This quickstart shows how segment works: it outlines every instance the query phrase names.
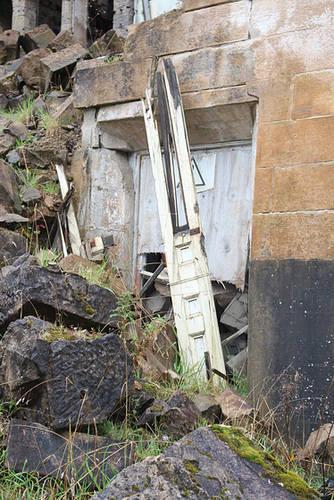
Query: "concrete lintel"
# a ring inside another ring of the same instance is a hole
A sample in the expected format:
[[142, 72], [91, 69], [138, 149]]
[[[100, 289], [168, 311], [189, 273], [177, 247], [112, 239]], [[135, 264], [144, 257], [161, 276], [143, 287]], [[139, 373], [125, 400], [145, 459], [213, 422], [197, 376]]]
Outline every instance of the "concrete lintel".
[[[202, 144], [214, 144], [231, 141], [246, 140], [250, 140], [252, 136], [252, 110], [251, 102], [245, 102], [199, 108], [186, 109], [185, 114], [190, 144], [194, 146]], [[107, 112], [103, 117], [106, 121], [98, 121], [100, 131], [104, 133], [104, 140], [105, 147], [125, 151], [139, 151], [147, 149], [147, 142], [144, 121], [142, 116], [136, 116], [120, 119], [116, 119], [115, 114], [113, 120]], [[107, 141], [107, 135], [111, 136]], [[101, 114], [99, 120], [103, 119]]]
[[[194, 92], [182, 94], [182, 99], [184, 110], [207, 108], [215, 106], [256, 102], [258, 101], [255, 97], [248, 95], [246, 85], [232, 87]], [[143, 111], [141, 101], [134, 101], [125, 103], [106, 106], [102, 107], [98, 112], [97, 117], [97, 122], [104, 122], [122, 120], [134, 118], [143, 118]]]
[[137, 117], [143, 117], [143, 112], [142, 105], [140, 101], [133, 101], [120, 104], [112, 105], [103, 107], [98, 111], [97, 118], [97, 122], [102, 122], [118, 120], [129, 119]]

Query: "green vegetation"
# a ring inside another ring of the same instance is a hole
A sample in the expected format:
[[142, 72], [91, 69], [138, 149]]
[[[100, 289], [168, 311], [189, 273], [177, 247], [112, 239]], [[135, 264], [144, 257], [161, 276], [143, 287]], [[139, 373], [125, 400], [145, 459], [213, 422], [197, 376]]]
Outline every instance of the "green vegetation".
[[134, 425], [136, 420], [135, 416], [133, 414], [129, 423], [125, 420], [121, 422], [114, 422], [108, 419], [104, 423], [99, 425], [98, 428], [99, 434], [106, 436], [112, 439], [124, 441], [135, 444], [136, 448], [136, 460], [142, 460], [151, 456], [157, 456], [171, 444], [167, 437], [159, 428], [156, 424], [153, 428], [139, 428]]
[[56, 134], [59, 130], [61, 124], [60, 120], [51, 113], [47, 111], [40, 109], [39, 108], [38, 119], [39, 123], [39, 127], [45, 130], [47, 136], [52, 136]]
[[59, 253], [54, 251], [42, 249], [36, 253], [36, 258], [38, 265], [45, 267], [49, 265], [49, 264], [56, 263], [62, 258], [62, 254]]
[[45, 194], [46, 194], [59, 197], [58, 196], [60, 195], [60, 188], [59, 183], [58, 181], [54, 181], [50, 180], [43, 184], [42, 183], [42, 188]]
[[61, 340], [73, 341], [76, 340], [90, 340], [101, 337], [100, 332], [96, 332], [93, 328], [89, 331], [76, 328], [68, 328], [61, 324], [54, 324], [44, 332], [42, 338], [50, 342]]
[[26, 189], [31, 188], [36, 188], [38, 184], [38, 179], [35, 173], [32, 172], [27, 168], [23, 170], [17, 167], [14, 167], [15, 172], [18, 178], [20, 186], [19, 189], [19, 193], [21, 200], [23, 194]]
[[28, 98], [28, 99], [19, 104], [16, 109], [6, 110], [0, 110], [0, 115], [7, 118], [11, 121], [15, 121], [24, 123], [27, 126], [34, 122], [34, 101]]
[[109, 57], [108, 57], [105, 62], [108, 63], [110, 63], [121, 60], [123, 59], [123, 55], [113, 55]]

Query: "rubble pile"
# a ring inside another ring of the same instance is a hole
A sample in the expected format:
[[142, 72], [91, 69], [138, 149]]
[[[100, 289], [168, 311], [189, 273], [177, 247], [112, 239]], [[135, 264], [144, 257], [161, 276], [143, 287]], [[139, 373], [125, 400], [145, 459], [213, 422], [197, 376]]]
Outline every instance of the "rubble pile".
[[42, 241], [47, 237], [46, 232], [50, 230], [60, 208], [61, 200], [57, 175], [55, 171], [55, 164], [63, 165], [68, 177], [70, 167], [75, 149], [80, 143], [81, 112], [73, 107], [72, 91], [76, 65], [79, 60], [97, 57], [105, 58], [122, 52], [124, 40], [118, 37], [112, 29], [87, 50], [69, 31], [63, 31], [56, 36], [47, 25], [40, 25], [22, 35], [13, 30], [7, 30], [0, 35], [0, 113], [0, 163], [1, 179], [0, 222], [10, 225], [17, 223], [30, 223], [41, 235]]

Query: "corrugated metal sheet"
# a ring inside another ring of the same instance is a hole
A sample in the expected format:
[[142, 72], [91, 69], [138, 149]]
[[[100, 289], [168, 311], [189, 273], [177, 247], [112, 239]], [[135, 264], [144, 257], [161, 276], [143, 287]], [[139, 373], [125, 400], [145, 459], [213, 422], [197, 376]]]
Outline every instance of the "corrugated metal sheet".
[[[239, 287], [243, 288], [248, 255], [248, 247], [251, 227], [253, 187], [252, 170], [252, 151], [251, 146], [236, 146], [212, 150], [192, 152], [192, 155], [201, 174], [195, 172], [195, 178], [197, 186], [199, 208], [202, 222], [209, 267], [212, 279], [234, 283]], [[137, 241], [137, 253], [141, 255], [147, 253], [163, 253], [163, 247], [154, 185], [149, 156], [141, 155], [138, 192], [139, 193], [137, 223], [138, 230]]]
[[[170, 11], [174, 9], [182, 7], [182, 0], [146, 0], [150, 13], [150, 20], [162, 14]], [[144, 13], [144, 0], [135, 0], [135, 12], [134, 23], [138, 23], [143, 21], [147, 19]]]

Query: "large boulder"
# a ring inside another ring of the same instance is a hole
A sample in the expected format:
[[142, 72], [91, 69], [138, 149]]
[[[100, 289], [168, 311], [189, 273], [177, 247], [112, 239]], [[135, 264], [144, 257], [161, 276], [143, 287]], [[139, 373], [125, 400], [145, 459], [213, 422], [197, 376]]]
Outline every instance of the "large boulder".
[[133, 446], [119, 441], [113, 441], [108, 438], [93, 435], [89, 436], [82, 433], [77, 433], [61, 435], [38, 423], [32, 423], [18, 419], [13, 419], [10, 424], [6, 456], [8, 467], [18, 472], [36, 472], [41, 476], [63, 478], [69, 481], [73, 479], [79, 482], [98, 484], [102, 486], [106, 481], [114, 478], [116, 474], [133, 462]]
[[79, 334], [30, 316], [10, 324], [2, 341], [1, 383], [6, 399], [17, 402], [19, 416], [28, 420], [50, 426], [55, 429], [61, 429], [103, 422], [113, 411], [123, 398], [132, 391], [134, 384], [133, 366], [131, 358], [125, 351], [122, 340], [113, 333], [102, 336]]
[[36, 314], [53, 322], [57, 316], [61, 316], [63, 323], [70, 325], [80, 325], [86, 328], [97, 326], [107, 327], [105, 326], [117, 327], [117, 317], [109, 317], [116, 309], [116, 298], [110, 291], [97, 285], [91, 285], [84, 279], [77, 275], [65, 273], [56, 265], [45, 267], [34, 265], [29, 262], [15, 268], [2, 279], [0, 283], [0, 334], [4, 332], [11, 321], [28, 314]]
[[[151, 457], [138, 464], [129, 467], [120, 473], [104, 491], [93, 496], [91, 500], [120, 500], [125, 498], [142, 499], [179, 499], [208, 500], [214, 498], [226, 498], [232, 500], [267, 500], [318, 499], [318, 494], [313, 490], [297, 475], [287, 471], [266, 453], [256, 450], [238, 429], [231, 428], [225, 433], [223, 427], [215, 426], [211, 428], [203, 428], [196, 430], [169, 448], [158, 457]], [[233, 450], [236, 441], [240, 445], [239, 453]], [[226, 443], [228, 434], [230, 438], [230, 445]]]

